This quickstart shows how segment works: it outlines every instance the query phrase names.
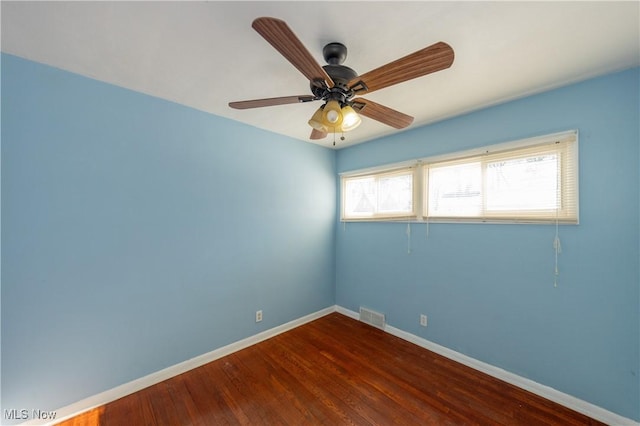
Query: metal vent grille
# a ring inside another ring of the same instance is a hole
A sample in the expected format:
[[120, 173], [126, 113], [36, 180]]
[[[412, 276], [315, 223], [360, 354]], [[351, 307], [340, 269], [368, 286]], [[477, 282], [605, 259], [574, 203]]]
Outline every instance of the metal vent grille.
[[359, 320], [366, 323], [378, 328], [384, 329], [385, 325], [385, 318], [384, 314], [376, 312], [372, 310], [366, 308], [360, 307], [359, 314]]

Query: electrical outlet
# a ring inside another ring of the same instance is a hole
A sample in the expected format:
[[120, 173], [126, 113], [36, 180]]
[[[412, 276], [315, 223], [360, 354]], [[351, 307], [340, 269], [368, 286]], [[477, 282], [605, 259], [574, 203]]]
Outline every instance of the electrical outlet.
[[255, 316], [255, 321], [257, 322], [261, 322], [262, 320], [262, 310], [257, 310]]
[[428, 326], [427, 325], [427, 316], [423, 314], [421, 314], [420, 317], [420, 325], [424, 327]]

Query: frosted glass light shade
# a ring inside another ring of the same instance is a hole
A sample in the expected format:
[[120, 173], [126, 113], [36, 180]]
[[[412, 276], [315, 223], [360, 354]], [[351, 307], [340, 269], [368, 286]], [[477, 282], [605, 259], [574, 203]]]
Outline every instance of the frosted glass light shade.
[[327, 127], [324, 125], [323, 120], [323, 107], [319, 107], [308, 122], [309, 125], [313, 128], [319, 131], [321, 131], [327, 133]]
[[342, 122], [342, 131], [346, 132], [352, 130], [356, 128], [360, 125], [362, 120], [355, 110], [351, 106], [347, 105], [342, 108], [341, 112], [343, 117]]
[[339, 129], [342, 123], [343, 117], [341, 111], [340, 103], [335, 100], [331, 100], [327, 102], [327, 103], [323, 111], [323, 122], [327, 127], [332, 128]]

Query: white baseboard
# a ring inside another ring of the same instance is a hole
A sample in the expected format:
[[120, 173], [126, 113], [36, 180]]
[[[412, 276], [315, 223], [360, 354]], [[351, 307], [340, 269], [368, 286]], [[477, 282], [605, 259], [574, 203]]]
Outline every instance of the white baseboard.
[[[397, 328], [391, 326], [387, 324], [384, 329], [388, 333], [415, 344], [450, 359], [528, 391], [607, 424], [618, 426], [640, 426], [640, 423], [622, 416], [590, 403], [536, 382], [478, 360]], [[359, 319], [358, 313], [337, 305], [336, 311], [351, 318]]]
[[[56, 417], [54, 423], [43, 420], [30, 420], [23, 425], [48, 425], [65, 420], [143, 389], [265, 340], [336, 311], [344, 315], [358, 320], [358, 313], [342, 307], [335, 305], [297, 319], [180, 363], [61, 408], [56, 411]], [[483, 362], [394, 327], [385, 325], [386, 332], [465, 365], [526, 390], [610, 425], [640, 426], [640, 423], [564, 393]]]
[[173, 377], [238, 351], [319, 318], [336, 311], [335, 305], [265, 331], [193, 358], [124, 384], [56, 410], [56, 417], [54, 421], [38, 420], [31, 420], [22, 424], [26, 425], [48, 425], [68, 419], [100, 406], [116, 400]]

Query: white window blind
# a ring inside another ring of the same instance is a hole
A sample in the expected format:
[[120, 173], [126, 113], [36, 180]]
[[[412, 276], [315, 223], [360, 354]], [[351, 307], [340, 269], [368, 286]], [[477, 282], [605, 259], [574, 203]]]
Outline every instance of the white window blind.
[[365, 175], [345, 177], [342, 178], [342, 219], [394, 219], [415, 217], [414, 188], [414, 174], [415, 168], [406, 168], [404, 169]]
[[341, 174], [341, 220], [346, 221], [375, 220], [410, 220], [432, 222], [563, 223], [578, 224], [578, 149], [577, 130], [526, 139], [473, 150], [347, 173]]
[[425, 167], [428, 181], [428, 199], [429, 212], [428, 216], [451, 217], [469, 217], [481, 215], [482, 209], [482, 167], [480, 161], [472, 159], [468, 161], [456, 161], [446, 162]]
[[453, 160], [427, 164], [424, 171], [426, 192], [424, 212], [429, 219], [467, 220], [472, 219], [488, 221], [494, 220], [535, 221], [556, 221], [564, 223], [577, 223], [578, 217], [576, 138], [573, 134], [562, 138], [531, 146]]

